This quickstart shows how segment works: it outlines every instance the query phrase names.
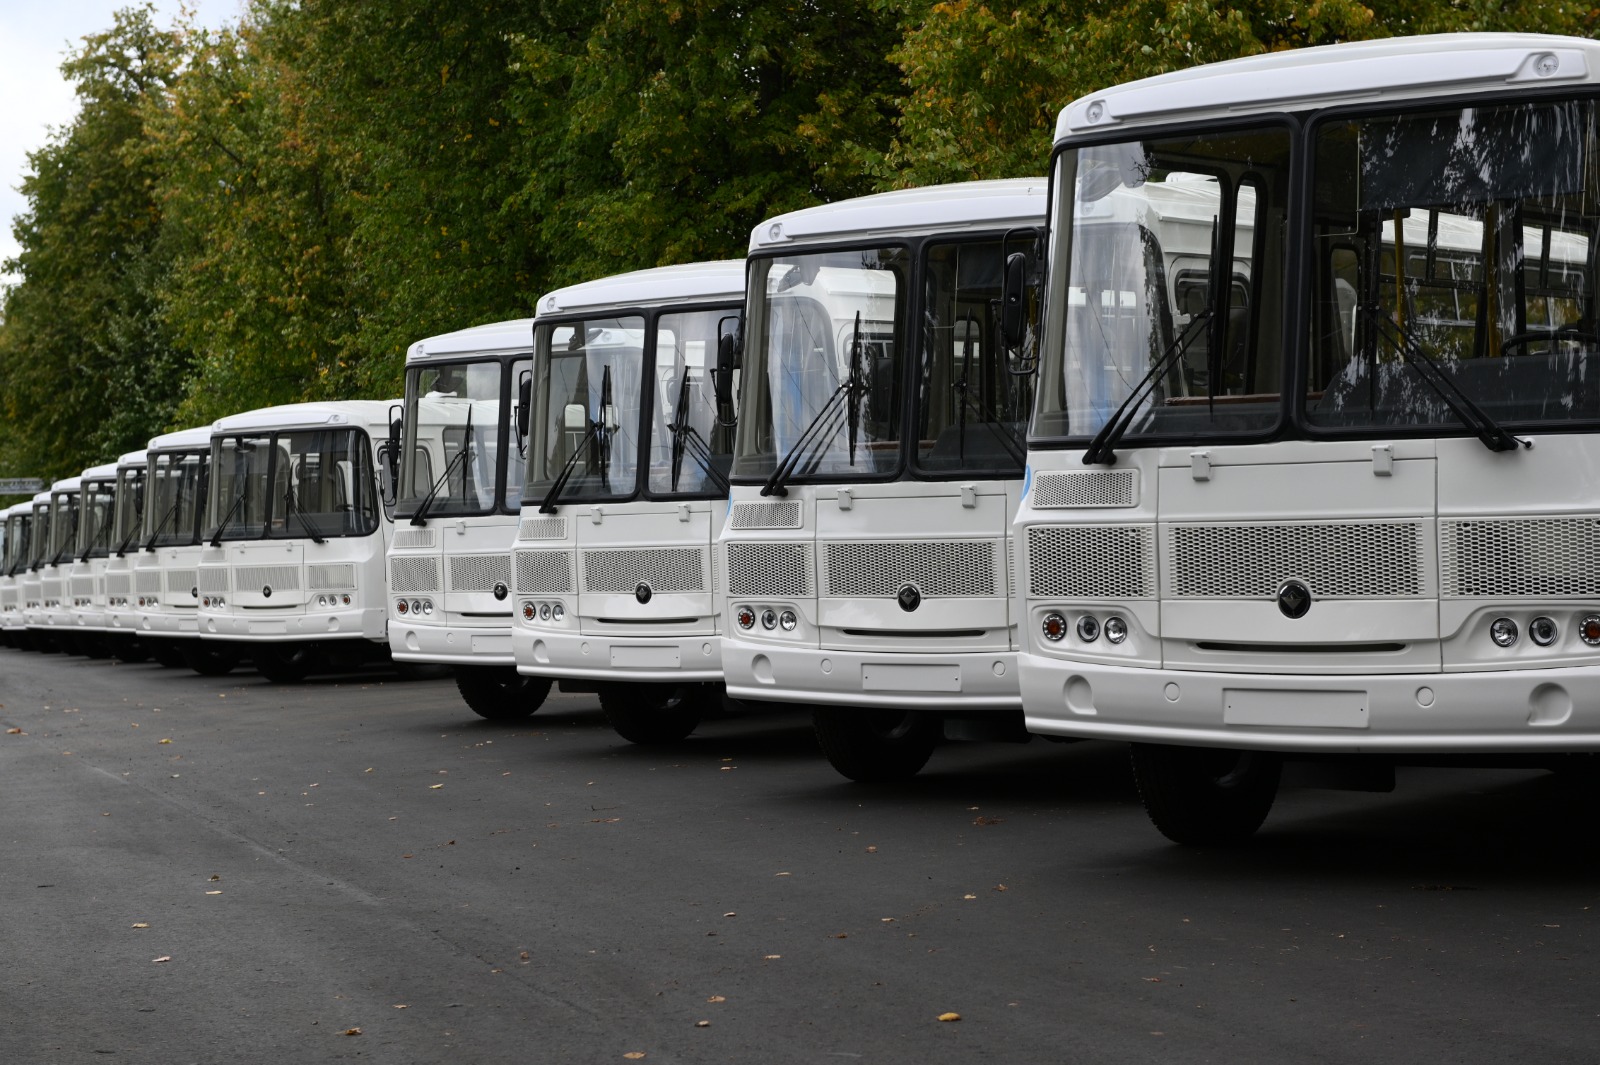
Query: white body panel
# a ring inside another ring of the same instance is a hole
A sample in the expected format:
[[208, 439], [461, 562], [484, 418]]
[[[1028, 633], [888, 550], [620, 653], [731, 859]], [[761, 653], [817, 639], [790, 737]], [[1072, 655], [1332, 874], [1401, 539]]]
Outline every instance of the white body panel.
[[[75, 562], [74, 549], [70, 546], [59, 554], [59, 560], [52, 561], [53, 556], [47, 555], [38, 572], [40, 587], [40, 606], [29, 626], [49, 630], [74, 628], [68, 579]], [[80, 493], [81, 477], [71, 477], [52, 484], [50, 492], [52, 496], [62, 494], [75, 499]]]

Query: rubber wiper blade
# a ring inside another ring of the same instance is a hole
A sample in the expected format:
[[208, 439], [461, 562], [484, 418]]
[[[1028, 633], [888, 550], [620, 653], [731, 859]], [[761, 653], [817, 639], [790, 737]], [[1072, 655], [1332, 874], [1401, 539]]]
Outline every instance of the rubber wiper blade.
[[1492, 452], [1504, 452], [1533, 447], [1531, 442], [1519, 439], [1499, 425], [1492, 417], [1470, 398], [1423, 348], [1413, 335], [1374, 306], [1368, 305], [1364, 310], [1375, 331], [1384, 337], [1404, 356], [1401, 361], [1412, 369], [1469, 430]]
[[412, 526], [425, 526], [427, 513], [441, 488], [445, 485], [458, 464], [463, 464], [463, 503], [465, 500], [466, 464], [469, 460], [471, 448], [472, 408], [469, 400], [468, 415], [461, 449], [453, 457], [418, 505], [416, 510], [409, 520]]
[[[248, 491], [248, 486], [237, 496], [220, 522], [210, 541], [210, 547], [220, 547], [222, 532], [227, 526], [229, 522], [245, 501]], [[162, 524], [157, 526], [151, 537], [152, 544], [155, 537], [168, 519], [164, 518]], [[175, 501], [173, 507], [168, 516], [176, 512], [179, 501]]]
[[[591, 418], [585, 436], [579, 440], [543, 498], [537, 512], [546, 514], [555, 513], [557, 503], [576, 466], [578, 460], [589, 446], [591, 461], [602, 467], [602, 487], [609, 492], [609, 482], [605, 471], [609, 462], [609, 433], [604, 424], [611, 395], [610, 380], [610, 367], [608, 363], [604, 368], [602, 377], [601, 406], [598, 419]], [[592, 448], [598, 442], [600, 453], [597, 457]]]
[[314, 543], [319, 544], [326, 544], [326, 539], [318, 534], [311, 524], [305, 508], [300, 504], [292, 484], [286, 485], [285, 498], [286, 507], [291, 514], [299, 519], [303, 527]]
[[1084, 465], [1102, 464], [1111, 465], [1115, 463], [1114, 446], [1128, 430], [1139, 405], [1153, 389], [1156, 382], [1182, 357], [1201, 331], [1198, 327], [1213, 317], [1213, 310], [1205, 309], [1195, 313], [1180, 333], [1160, 356], [1152, 362], [1145, 373], [1091, 441], [1082, 459]]

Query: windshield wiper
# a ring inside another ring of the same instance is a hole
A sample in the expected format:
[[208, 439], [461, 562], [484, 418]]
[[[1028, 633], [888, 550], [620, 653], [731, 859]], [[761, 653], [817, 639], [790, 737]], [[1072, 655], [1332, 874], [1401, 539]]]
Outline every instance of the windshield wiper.
[[173, 504], [153, 529], [149, 537], [142, 546], [144, 551], [153, 551], [155, 541], [170, 520], [174, 518], [182, 502], [181, 494], [173, 500]]
[[[609, 363], [603, 367], [599, 417], [591, 420], [587, 433], [576, 445], [543, 498], [538, 511], [545, 514], [555, 513], [560, 494], [570, 479], [578, 460], [584, 453], [586, 446], [590, 449], [591, 464], [599, 466], [602, 489], [609, 494], [609, 430], [605, 425], [607, 410], [611, 403], [611, 376]], [[600, 451], [597, 457], [594, 449], [597, 444]]]
[[134, 525], [120, 542], [117, 547], [115, 553], [119, 558], [124, 557], [129, 544], [135, 539], [142, 527], [142, 507], [141, 512], [135, 516]]
[[1210, 308], [1196, 312], [1184, 328], [1163, 353], [1151, 363], [1146, 372], [1090, 442], [1081, 462], [1086, 465], [1115, 463], [1114, 446], [1131, 426], [1139, 405], [1153, 390], [1155, 385], [1185, 353], [1201, 331], [1198, 327], [1211, 319], [1214, 313]]
[[87, 561], [100, 537], [108, 532], [115, 513], [115, 507], [108, 507], [106, 515], [100, 525], [91, 538], [89, 546], [83, 554], [79, 557], [78, 562]]
[[[245, 489], [237, 496], [219, 523], [215, 532], [210, 541], [210, 547], [220, 547], [222, 534], [232, 517], [244, 503], [250, 486], [246, 485]], [[173, 509], [176, 512], [177, 506], [176, 500]], [[152, 543], [155, 536], [153, 532], [151, 539]], [[156, 532], [160, 531], [161, 526], [158, 526]], [[167, 519], [163, 519], [163, 526]]]
[[1368, 304], [1363, 310], [1378, 334], [1383, 336], [1403, 357], [1400, 361], [1411, 368], [1466, 427], [1492, 452], [1503, 452], [1532, 447], [1532, 443], [1517, 438], [1494, 421], [1492, 417], [1471, 399], [1423, 348], [1413, 335], [1374, 306]]
[[286, 485], [285, 502], [289, 512], [299, 519], [303, 527], [314, 543], [319, 544], [327, 543], [325, 538], [319, 535], [311, 524], [305, 508], [299, 503], [292, 484]]
[[686, 366], [680, 386], [676, 420], [668, 426], [673, 435], [671, 465], [672, 491], [678, 491], [684, 455], [686, 451], [690, 452], [708, 475], [725, 494], [730, 489], [729, 480], [714, 467], [713, 454], [708, 443], [689, 421], [690, 381]]
[[852, 337], [849, 372], [797, 439], [762, 487], [760, 495], [787, 496], [785, 481], [794, 474], [800, 462], [818, 443], [830, 440], [837, 431], [842, 416], [847, 423], [850, 466], [854, 467], [860, 414], [860, 400], [865, 391], [861, 370], [860, 310], [856, 314]]
[[447, 482], [458, 463], [463, 464], [463, 503], [465, 499], [466, 464], [469, 460], [472, 439], [471, 435], [473, 416], [473, 408], [469, 400], [462, 447], [447, 465], [442, 473], [419, 503], [415, 512], [410, 519], [410, 524], [414, 526], [425, 526], [427, 512], [439, 491]]

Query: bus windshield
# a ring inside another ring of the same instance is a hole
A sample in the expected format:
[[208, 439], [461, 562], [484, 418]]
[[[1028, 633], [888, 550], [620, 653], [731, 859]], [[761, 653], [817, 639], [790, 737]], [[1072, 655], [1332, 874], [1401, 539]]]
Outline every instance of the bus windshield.
[[109, 539], [111, 549], [120, 553], [125, 552], [136, 540], [142, 526], [145, 474], [145, 467], [128, 467], [118, 471], [118, 477], [115, 493], [115, 514]]
[[622, 316], [536, 326], [532, 392], [534, 398], [528, 444], [526, 502], [542, 501], [559, 479], [563, 482], [556, 503], [626, 498], [637, 492], [645, 322], [641, 316]]
[[426, 500], [426, 517], [482, 515], [495, 511], [498, 467], [504, 448], [502, 436], [505, 367], [497, 360], [417, 365], [407, 371], [400, 491], [394, 514], [399, 518], [413, 517]]
[[1290, 182], [1291, 133], [1286, 125], [1211, 134], [1137, 140], [1065, 150], [1059, 157], [1056, 187], [1070, 197], [1070, 219], [1055, 232], [1034, 436], [1085, 439], [1100, 431], [1118, 411], [1127, 419], [1126, 437], [1194, 437], [1265, 432], [1279, 422], [1282, 367], [1279, 348], [1284, 316], [1285, 230]]
[[314, 539], [369, 535], [378, 529], [378, 502], [367, 438], [361, 430], [308, 429], [222, 437], [214, 440], [204, 536], [221, 540], [254, 539]]
[[51, 536], [48, 554], [45, 559], [46, 564], [60, 564], [69, 561], [76, 546], [80, 508], [80, 491], [74, 490], [55, 493], [52, 499]]
[[193, 545], [198, 542], [198, 520], [203, 502], [209, 453], [191, 452], [150, 453], [148, 472], [148, 497], [144, 508], [142, 536], [146, 547]]
[[1312, 127], [1312, 286], [1305, 410], [1310, 425], [1330, 431], [1365, 427], [1424, 426], [1460, 432], [1462, 419], [1445, 392], [1453, 386], [1497, 424], [1566, 422], [1600, 417], [1600, 389], [1587, 361], [1600, 356], [1600, 329], [1595, 302], [1596, 236], [1600, 226], [1600, 180], [1593, 155], [1599, 134], [1594, 100], [1543, 100], [1502, 105], [1454, 107], [1325, 119]]
[[47, 561], [51, 540], [51, 507], [49, 502], [38, 502], [33, 504], [32, 545], [28, 562], [28, 569], [36, 571]]
[[108, 556], [111, 548], [112, 523], [115, 515], [115, 481], [89, 481], [83, 482], [80, 505], [82, 514], [77, 538], [76, 551], [80, 558], [103, 558]]
[[719, 414], [715, 376], [719, 338], [727, 321], [738, 316], [734, 309], [664, 313], [657, 319], [655, 331], [654, 378], [656, 389], [649, 445], [649, 490], [653, 496], [725, 496], [733, 446], [732, 410]]
[[888, 478], [898, 474], [901, 464], [901, 371], [910, 258], [907, 248], [891, 246], [797, 254], [752, 260], [749, 282], [749, 315], [740, 392], [740, 407], [733, 475], [745, 481], [781, 474], [783, 480]]
[[28, 562], [30, 557], [29, 536], [31, 525], [31, 514], [19, 513], [10, 516], [7, 522], [4, 562], [4, 571], [7, 576], [15, 576]]

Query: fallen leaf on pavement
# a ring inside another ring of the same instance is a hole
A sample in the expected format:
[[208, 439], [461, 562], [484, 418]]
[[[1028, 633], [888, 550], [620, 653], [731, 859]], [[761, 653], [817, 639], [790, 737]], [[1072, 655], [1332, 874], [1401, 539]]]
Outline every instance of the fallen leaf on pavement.
[[172, 961], [171, 956], [160, 956], [152, 959], [152, 963], [164, 963]]
[[167, 744], [171, 744], [172, 740], [169, 738], [163, 738], [159, 740], [158, 739], [157, 743], [163, 745]]
[[210, 882], [216, 882], [221, 880], [220, 875], [213, 874], [208, 878]]
[[629, 1060], [636, 1060], [643, 1059], [646, 1055], [644, 1052], [632, 1051], [624, 1054], [623, 1057]]
[[973, 820], [973, 824], [979, 826], [988, 826], [1003, 823], [1004, 819], [991, 817], [981, 815]]
[[208, 891], [205, 894], [209, 896], [216, 895], [221, 895], [223, 892], [219, 890], [214, 890]]
[[942, 1022], [951, 1022], [960, 1021], [961, 1017], [959, 1013], [951, 1012], [947, 1012], [939, 1015], [938, 1020]]
[[764, 960], [776, 960], [782, 957], [780, 954], [770, 954], [764, 956]]
[[973, 894], [967, 894], [962, 897], [967, 900], [972, 900], [977, 898], [977, 896]]
[[359, 1036], [363, 1034], [362, 1028], [358, 1027], [353, 1027], [342, 1032], [346, 1036]]
[[149, 923], [141, 922], [132, 924], [131, 927], [135, 929], [146, 929], [150, 927]]
[[867, 853], [877, 853], [877, 846], [869, 846], [865, 849]]
[[428, 790], [438, 790], [444, 786], [441, 782], [440, 784], [430, 785]]
[[19, 727], [12, 727], [7, 730], [7, 734], [14, 735], [23, 734], [23, 730]]
[[701, 1028], [709, 1027], [711, 1022], [708, 1020], [700, 1020], [695, 1022], [695, 1026]]
[[725, 996], [714, 995], [705, 1000], [709, 1003], [722, 1003], [726, 1001]]

